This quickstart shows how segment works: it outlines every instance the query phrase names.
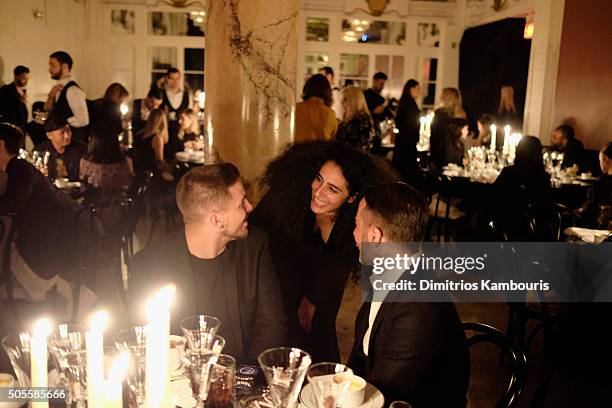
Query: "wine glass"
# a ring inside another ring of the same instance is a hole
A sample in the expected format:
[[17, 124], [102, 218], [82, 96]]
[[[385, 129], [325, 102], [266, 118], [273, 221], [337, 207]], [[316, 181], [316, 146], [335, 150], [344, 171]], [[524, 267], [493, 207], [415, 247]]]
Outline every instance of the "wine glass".
[[336, 363], [325, 362], [311, 365], [306, 374], [311, 385], [318, 404], [320, 408], [333, 408], [342, 406], [342, 399], [349, 388], [351, 384], [353, 376], [352, 370], [348, 367], [342, 364]]
[[75, 324], [59, 324], [57, 332], [52, 335], [49, 340], [48, 346], [56, 364], [58, 371], [61, 380], [70, 391], [69, 395], [68, 402], [74, 402], [77, 407], [85, 407], [87, 398], [86, 383], [86, 361], [85, 338], [86, 329], [83, 325]]
[[190, 349], [196, 350], [201, 348], [201, 344], [209, 339], [209, 335], [216, 335], [220, 325], [220, 320], [216, 317], [204, 315], [197, 315], [184, 318], [180, 322], [181, 329], [188, 343]]
[[199, 406], [203, 407], [208, 395], [209, 381], [211, 368], [217, 363], [220, 354], [226, 343], [225, 339], [217, 335], [208, 334], [199, 336], [199, 348], [191, 348], [184, 353], [183, 360], [183, 364], [187, 375], [190, 380], [193, 396], [196, 400]]
[[145, 401], [146, 343], [146, 331], [144, 326], [136, 326], [121, 331], [116, 334], [114, 338], [115, 347], [119, 350], [127, 352], [129, 357], [127, 380], [130, 401], [134, 401], [134, 405], [138, 407], [144, 406]]
[[274, 407], [293, 408], [295, 405], [308, 368], [311, 363], [311, 356], [303, 350], [297, 348], [280, 347], [268, 349], [259, 355], [258, 360], [267, 381], [269, 389], [268, 397]]
[[31, 337], [29, 333], [25, 332], [22, 332], [17, 335], [10, 335], [6, 336], [2, 339], [1, 344], [8, 356], [20, 386], [23, 387], [29, 387], [31, 383], [29, 374], [30, 370], [30, 341]]

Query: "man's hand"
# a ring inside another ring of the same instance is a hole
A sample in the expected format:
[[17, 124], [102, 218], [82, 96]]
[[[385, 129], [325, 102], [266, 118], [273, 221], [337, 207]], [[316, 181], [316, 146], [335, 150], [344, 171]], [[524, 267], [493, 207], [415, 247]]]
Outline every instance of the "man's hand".
[[300, 305], [298, 309], [298, 316], [299, 322], [302, 327], [308, 334], [311, 330], [313, 317], [315, 313], [316, 309], [316, 305], [312, 304], [306, 297], [303, 297], [301, 301]]
[[61, 92], [64, 87], [64, 85], [60, 84], [56, 84], [56, 85], [52, 87], [51, 91], [49, 93], [49, 98], [51, 98], [55, 99], [56, 96]]

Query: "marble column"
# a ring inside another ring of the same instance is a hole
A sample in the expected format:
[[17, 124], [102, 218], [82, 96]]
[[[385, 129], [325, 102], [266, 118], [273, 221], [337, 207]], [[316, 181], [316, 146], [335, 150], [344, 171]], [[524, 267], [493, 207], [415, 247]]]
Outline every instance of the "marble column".
[[293, 139], [293, 117], [295, 98], [298, 0], [209, 0], [207, 15], [205, 83], [206, 99], [206, 128], [222, 160], [235, 163], [246, 180], [253, 180], [261, 175], [268, 161]]

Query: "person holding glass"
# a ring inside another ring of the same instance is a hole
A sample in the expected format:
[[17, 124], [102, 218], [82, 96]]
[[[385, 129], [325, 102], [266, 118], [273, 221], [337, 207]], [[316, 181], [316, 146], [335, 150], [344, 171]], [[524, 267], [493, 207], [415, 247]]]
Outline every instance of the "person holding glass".
[[294, 144], [278, 157], [269, 163], [260, 186], [266, 193], [250, 218], [251, 222], [267, 230], [271, 238], [271, 253], [279, 277], [285, 309], [289, 320], [290, 344], [304, 349], [312, 355], [314, 361], [340, 361], [335, 321], [349, 275], [356, 278], [359, 267], [357, 252], [351, 237], [356, 209], [355, 197], [367, 185], [398, 179], [397, 175], [388, 163], [339, 142], [311, 142]]

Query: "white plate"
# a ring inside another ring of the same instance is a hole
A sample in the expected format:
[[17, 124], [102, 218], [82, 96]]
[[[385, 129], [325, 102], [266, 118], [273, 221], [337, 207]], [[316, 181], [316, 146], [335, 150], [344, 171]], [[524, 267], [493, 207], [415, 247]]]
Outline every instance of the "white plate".
[[[356, 408], [382, 408], [384, 405], [384, 395], [373, 385], [367, 382], [365, 392], [364, 403]], [[300, 402], [307, 408], [317, 408], [317, 403], [316, 398], [313, 392], [311, 384], [307, 384], [302, 390], [299, 397]]]

